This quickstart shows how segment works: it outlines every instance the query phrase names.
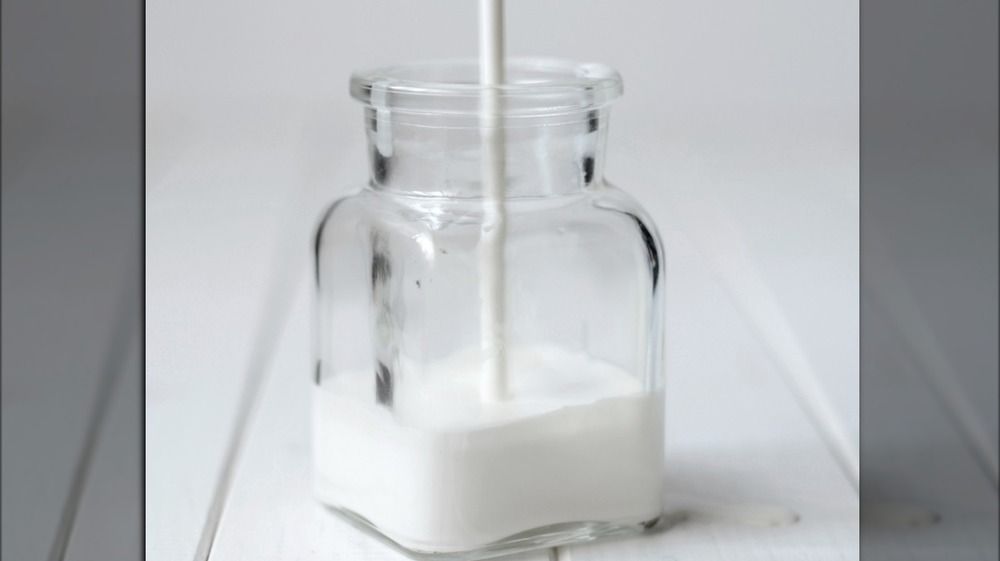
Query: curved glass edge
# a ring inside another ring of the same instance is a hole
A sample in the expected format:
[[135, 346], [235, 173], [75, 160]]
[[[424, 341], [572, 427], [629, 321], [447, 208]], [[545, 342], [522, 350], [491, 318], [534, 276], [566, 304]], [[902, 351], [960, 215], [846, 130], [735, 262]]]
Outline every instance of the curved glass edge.
[[348, 509], [341, 508], [320, 500], [321, 507], [398, 552], [418, 561], [478, 561], [543, 549], [630, 536], [661, 533], [676, 525], [683, 518], [662, 513], [650, 520], [635, 524], [618, 524], [610, 522], [586, 521], [563, 523], [537, 528], [508, 537], [472, 550], [449, 552], [436, 552], [409, 548], [387, 536], [375, 525], [364, 517]]

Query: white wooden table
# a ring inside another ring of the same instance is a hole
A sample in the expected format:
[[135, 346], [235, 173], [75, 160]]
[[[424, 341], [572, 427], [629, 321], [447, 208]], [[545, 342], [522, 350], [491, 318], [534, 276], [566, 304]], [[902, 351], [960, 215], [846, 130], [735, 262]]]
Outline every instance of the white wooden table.
[[[789, 165], [787, 153], [803, 149], [791, 137], [778, 157], [742, 138], [720, 143], [712, 129], [681, 147], [638, 138], [610, 139], [609, 179], [635, 194], [650, 210], [665, 240], [667, 257], [666, 505], [685, 519], [663, 534], [595, 543], [524, 555], [524, 559], [660, 560], [857, 559], [859, 545], [858, 454], [857, 239], [856, 154], [847, 146], [824, 146], [837, 152], [821, 171], [806, 157]], [[198, 131], [199, 145], [183, 135], [171, 142], [171, 123], [151, 120], [147, 204], [146, 553], [150, 561], [265, 559], [400, 559], [404, 557], [325, 511], [311, 496], [309, 466], [310, 329], [306, 278], [309, 233], [322, 203], [364, 182], [363, 143], [356, 113], [316, 106], [301, 108], [298, 119], [258, 119], [249, 131], [240, 120], [214, 116], [211, 129]], [[697, 153], [715, 153], [713, 170]]]

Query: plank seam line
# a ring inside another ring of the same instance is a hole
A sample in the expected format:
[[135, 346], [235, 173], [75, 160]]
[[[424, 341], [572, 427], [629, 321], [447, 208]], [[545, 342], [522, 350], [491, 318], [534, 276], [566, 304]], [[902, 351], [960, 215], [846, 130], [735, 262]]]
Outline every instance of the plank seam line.
[[194, 561], [207, 561], [211, 556], [215, 540], [237, 469], [253, 420], [256, 416], [263, 388], [282, 335], [287, 327], [294, 299], [297, 294], [296, 285], [299, 279], [303, 275], [298, 258], [300, 254], [295, 248], [299, 231], [295, 226], [302, 201], [293, 196], [286, 206], [283, 219], [278, 221], [277, 242], [273, 247], [270, 276], [260, 306], [261, 311], [251, 339], [251, 348], [235, 417], [220, 471], [194, 556]]
[[[730, 294], [751, 330], [775, 366], [781, 381], [811, 423], [855, 493], [859, 494], [860, 478], [860, 461], [859, 454], [838, 417], [827, 393], [819, 382], [817, 372], [787, 321], [763, 279], [748, 267], [738, 275], [724, 273], [723, 278]], [[757, 294], [748, 295], [740, 287], [757, 286]]]
[[[49, 555], [49, 561], [61, 561], [65, 556], [79, 510], [85, 482], [88, 480], [95, 452], [105, 425], [112, 398], [124, 373], [134, 337], [138, 332], [135, 328], [138, 310], [133, 308], [131, 298], [127, 297], [118, 301], [118, 311], [110, 342], [107, 349], [102, 373], [86, 427], [83, 448], [77, 461], [73, 474], [68, 495], [64, 504]], [[132, 283], [127, 281], [128, 296], [132, 296]]]
[[[300, 269], [300, 252], [295, 249], [299, 241], [301, 214], [309, 208], [310, 199], [306, 189], [292, 195], [285, 209], [285, 216], [279, 222], [279, 240], [274, 249], [273, 265], [268, 287], [264, 295], [261, 322], [256, 326], [250, 358], [232, 431], [217, 482], [194, 557], [194, 561], [208, 561], [211, 557], [221, 521], [244, 445], [249, 436], [249, 425], [256, 416], [264, 385], [283, 333], [287, 327], [297, 292], [295, 288], [298, 280], [306, 273]], [[327, 183], [306, 177], [301, 184], [321, 187]], [[327, 161], [322, 156], [317, 156], [321, 161]], [[303, 151], [307, 154], [313, 154], [308, 150]]]
[[705, 247], [692, 235], [696, 250], [712, 265], [747, 326], [778, 371], [780, 380], [808, 419], [855, 493], [859, 494], [860, 476], [860, 462], [859, 453], [834, 408], [828, 395], [819, 380], [818, 372], [789, 323], [767, 282], [753, 261], [748, 244], [737, 225], [719, 204], [694, 203], [693, 209], [713, 219], [711, 223], [721, 226], [713, 231], [718, 238], [714, 248]]
[[[263, 387], [281, 335], [287, 325], [295, 292], [293, 288], [299, 275], [295, 267], [277, 266], [274, 270], [269, 288], [266, 293], [261, 317], [255, 329], [247, 372], [243, 385], [235, 419], [220, 472], [194, 557], [194, 561], [207, 561], [210, 557], [221, 519], [230, 491], [238, 462], [241, 457], [252, 421], [256, 416]], [[295, 252], [279, 251], [285, 249], [284, 244], [278, 244], [279, 255]], [[282, 261], [279, 256], [278, 265]]]

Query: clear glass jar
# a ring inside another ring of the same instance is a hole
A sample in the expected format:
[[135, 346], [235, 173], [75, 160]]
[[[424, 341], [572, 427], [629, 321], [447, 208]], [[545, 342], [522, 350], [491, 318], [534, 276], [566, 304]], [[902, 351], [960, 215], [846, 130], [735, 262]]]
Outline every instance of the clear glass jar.
[[[508, 83], [495, 89], [477, 85], [476, 62], [431, 62], [356, 73], [351, 80], [351, 95], [363, 103], [369, 147], [370, 183], [355, 194], [334, 202], [323, 216], [315, 234], [315, 371], [313, 443], [315, 488], [320, 501], [413, 557], [475, 559], [647, 529], [660, 519], [663, 451], [663, 255], [655, 228], [637, 202], [602, 178], [609, 104], [622, 94], [621, 77], [605, 66], [529, 59], [508, 61]], [[503, 109], [490, 130], [502, 131], [503, 200], [484, 195], [484, 102], [488, 96]], [[484, 239], [502, 235], [500, 265], [484, 260]]]

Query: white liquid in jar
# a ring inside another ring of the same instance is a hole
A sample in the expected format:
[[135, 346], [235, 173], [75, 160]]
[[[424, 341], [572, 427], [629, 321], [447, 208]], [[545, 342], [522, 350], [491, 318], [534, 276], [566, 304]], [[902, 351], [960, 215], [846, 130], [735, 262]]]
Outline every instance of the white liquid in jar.
[[559, 523], [602, 522], [637, 524], [655, 519], [661, 514], [662, 394], [645, 392], [639, 380], [613, 365], [553, 347], [517, 347], [508, 351], [510, 400], [484, 404], [479, 395], [481, 356], [476, 349], [422, 369], [404, 368], [398, 382], [407, 386], [391, 409], [375, 404], [373, 375], [366, 373], [336, 374], [314, 390], [314, 462], [316, 491], [323, 501], [366, 518], [386, 536], [409, 549], [438, 552], [470, 550], [525, 531]]

